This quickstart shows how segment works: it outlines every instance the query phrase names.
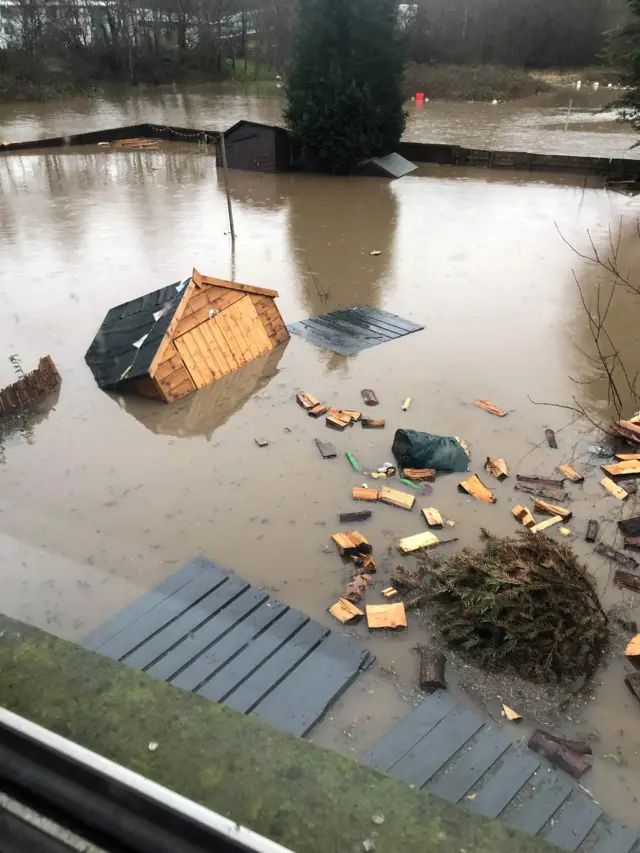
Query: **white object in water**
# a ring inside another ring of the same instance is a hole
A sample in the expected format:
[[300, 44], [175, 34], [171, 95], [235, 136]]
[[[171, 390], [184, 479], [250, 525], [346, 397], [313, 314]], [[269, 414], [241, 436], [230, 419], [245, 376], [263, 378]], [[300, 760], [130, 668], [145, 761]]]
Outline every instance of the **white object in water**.
[[497, 105], [498, 104], [498, 100], [496, 99], [495, 98], [492, 102], [493, 105]]
[[594, 82], [593, 85], [594, 90], [598, 90], [600, 85], [600, 83], [598, 82]]
[[582, 82], [583, 81], [579, 80], [576, 83], [576, 88], [579, 89], [581, 88]]
[[611, 83], [609, 83], [607, 87], [608, 89], [612, 89], [613, 88], [613, 84]]

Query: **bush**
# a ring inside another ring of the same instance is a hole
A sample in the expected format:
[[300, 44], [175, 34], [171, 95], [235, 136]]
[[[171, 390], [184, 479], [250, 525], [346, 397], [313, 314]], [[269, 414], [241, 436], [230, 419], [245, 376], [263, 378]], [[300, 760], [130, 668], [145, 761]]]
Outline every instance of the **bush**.
[[415, 64], [408, 68], [405, 77], [405, 90], [407, 98], [421, 91], [430, 99], [478, 101], [510, 100], [529, 96], [547, 91], [551, 88], [544, 80], [536, 79], [525, 71], [500, 65], [449, 65]]

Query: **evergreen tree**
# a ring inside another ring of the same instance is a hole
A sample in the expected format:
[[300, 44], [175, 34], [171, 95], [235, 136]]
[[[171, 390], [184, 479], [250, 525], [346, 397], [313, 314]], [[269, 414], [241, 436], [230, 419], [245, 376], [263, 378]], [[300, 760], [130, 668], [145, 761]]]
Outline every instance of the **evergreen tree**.
[[326, 172], [345, 173], [360, 160], [392, 152], [404, 130], [405, 118], [403, 108], [403, 50], [397, 26], [397, 0], [301, 0], [294, 58], [287, 83], [288, 106], [284, 114], [293, 140], [307, 164]]
[[631, 15], [628, 21], [609, 33], [607, 50], [605, 55], [608, 62], [621, 73], [622, 81], [629, 88], [614, 102], [610, 105], [609, 109], [619, 109], [623, 120], [629, 121], [635, 130], [640, 130], [640, 0], [627, 0]]

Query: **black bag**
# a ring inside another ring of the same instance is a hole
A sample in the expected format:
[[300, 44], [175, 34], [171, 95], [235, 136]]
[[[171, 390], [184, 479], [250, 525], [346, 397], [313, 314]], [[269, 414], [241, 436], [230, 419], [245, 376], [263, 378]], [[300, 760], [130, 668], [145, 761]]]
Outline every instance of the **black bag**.
[[452, 437], [443, 437], [413, 430], [398, 429], [395, 434], [392, 447], [392, 452], [398, 463], [403, 468], [432, 469], [444, 472], [464, 472], [468, 470], [469, 457], [468, 452], [459, 439]]

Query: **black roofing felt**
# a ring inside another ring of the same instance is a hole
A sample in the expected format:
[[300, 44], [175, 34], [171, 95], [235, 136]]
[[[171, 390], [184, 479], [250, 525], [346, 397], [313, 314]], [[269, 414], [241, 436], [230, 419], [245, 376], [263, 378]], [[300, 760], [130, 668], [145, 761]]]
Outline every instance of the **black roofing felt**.
[[[84, 358], [92, 371], [99, 387], [106, 389], [115, 388], [122, 380], [146, 377], [152, 361], [184, 295], [184, 287], [178, 292], [177, 288], [181, 282], [167, 286], [110, 309]], [[147, 338], [139, 349], [133, 345], [146, 334]], [[166, 307], [165, 313], [156, 321], [153, 314]]]

